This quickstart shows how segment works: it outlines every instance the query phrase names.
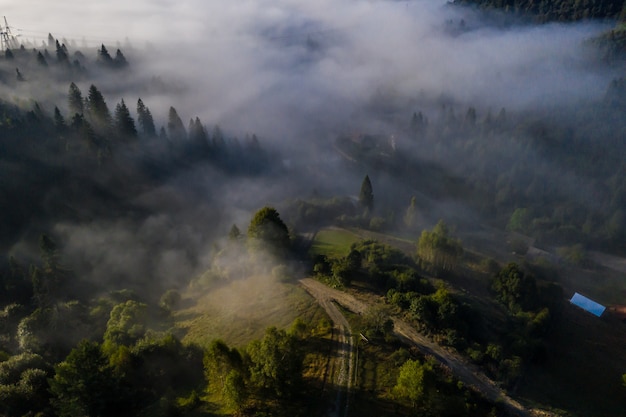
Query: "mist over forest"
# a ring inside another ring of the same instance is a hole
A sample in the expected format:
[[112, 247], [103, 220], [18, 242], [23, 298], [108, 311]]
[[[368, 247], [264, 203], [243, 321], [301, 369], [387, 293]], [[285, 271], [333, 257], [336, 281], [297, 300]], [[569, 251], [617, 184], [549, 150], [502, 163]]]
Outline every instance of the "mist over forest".
[[[259, 276], [270, 276], [284, 284], [311, 275], [336, 288], [347, 288], [354, 281], [371, 279], [376, 289], [406, 294], [386, 299], [391, 308], [418, 316], [426, 333], [470, 357], [505, 327], [533, 346], [502, 342], [502, 355], [485, 348], [476, 362], [507, 389], [519, 386], [522, 373], [550, 354], [547, 341], [564, 294], [580, 286], [596, 295], [610, 293], [585, 278], [605, 257], [626, 255], [626, 96], [623, 3], [610, 0], [589, 7], [564, 1], [559, 9], [518, 2], [499, 6], [487, 1], [290, 1], [175, 1], [86, 4], [63, 0], [53, 6], [32, 0], [2, 7], [11, 29], [0, 64], [0, 274], [2, 280], [0, 358], [34, 354], [47, 364], [33, 367], [55, 381], [51, 387], [17, 397], [0, 371], [0, 398], [37, 397], [42, 415], [107, 415], [113, 410], [79, 411], [66, 407], [61, 368], [75, 355], [104, 355], [118, 384], [133, 384], [145, 376], [138, 366], [133, 380], [123, 379], [126, 353], [139, 361], [154, 341], [186, 358], [179, 380], [204, 357], [204, 379], [222, 378], [233, 369], [250, 395], [224, 407], [237, 415], [253, 415], [267, 389], [297, 408], [299, 396], [284, 394], [300, 384], [287, 379], [273, 388], [253, 376], [266, 340], [283, 340], [286, 351], [298, 343], [275, 328], [245, 347], [180, 345], [185, 295], [189, 304], [206, 295], [219, 308], [245, 301], [254, 290], [214, 295], [247, 278], [260, 295], [270, 290]], [[421, 293], [423, 303], [453, 299], [434, 280], [447, 280], [467, 295], [474, 287], [461, 278], [474, 256], [486, 257], [480, 265], [495, 282], [472, 297], [496, 291], [506, 326], [472, 323], [479, 313], [467, 313], [462, 329], [442, 319], [430, 329], [407, 294]], [[405, 255], [359, 242], [342, 258], [312, 253], [318, 233], [337, 229], [396, 245]], [[129, 414], [149, 415], [166, 388], [154, 386], [124, 404]], [[499, 280], [516, 274], [533, 277], [525, 295], [508, 299]], [[527, 264], [525, 274], [507, 262], [529, 251], [544, 254], [543, 264]], [[443, 258], [418, 246], [428, 230], [447, 245]], [[396, 392], [406, 416], [436, 405], [409, 401]], [[231, 369], [215, 371], [209, 356], [222, 349]], [[582, 278], [554, 278], [560, 268], [580, 268]], [[488, 404], [457, 391], [471, 400], [480, 416], [490, 412]], [[623, 305], [622, 292], [612, 292], [603, 303]], [[6, 415], [26, 415], [27, 409], [9, 406], [0, 409]], [[396, 272], [374, 261], [379, 249]], [[515, 415], [514, 410], [493, 406], [499, 415]], [[65, 336], [55, 331], [65, 319], [69, 324]], [[188, 384], [201, 386], [198, 371]], [[142, 332], [128, 324], [141, 318]], [[380, 328], [380, 344], [391, 334]], [[452, 342], [452, 328], [463, 342]], [[523, 321], [531, 335], [522, 336]]]

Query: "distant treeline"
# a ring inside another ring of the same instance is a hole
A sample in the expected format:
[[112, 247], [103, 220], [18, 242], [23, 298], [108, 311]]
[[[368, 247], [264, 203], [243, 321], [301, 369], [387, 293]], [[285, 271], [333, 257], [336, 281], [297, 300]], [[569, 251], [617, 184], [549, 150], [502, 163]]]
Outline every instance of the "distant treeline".
[[542, 0], [538, 1], [528, 0], [455, 0], [454, 3], [459, 4], [476, 5], [482, 8], [493, 8], [533, 16], [533, 20], [541, 22], [558, 21], [575, 21], [589, 19], [617, 19], [624, 20], [626, 17], [626, 3], [622, 0]]

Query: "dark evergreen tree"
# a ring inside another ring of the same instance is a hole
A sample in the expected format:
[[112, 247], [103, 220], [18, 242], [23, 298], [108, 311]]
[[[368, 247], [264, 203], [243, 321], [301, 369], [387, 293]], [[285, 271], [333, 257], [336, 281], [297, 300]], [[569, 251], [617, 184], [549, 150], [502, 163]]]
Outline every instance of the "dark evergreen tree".
[[25, 81], [24, 77], [23, 76], [19, 70], [20, 69], [16, 68], [16, 79], [21, 82]]
[[123, 54], [120, 49], [117, 49], [115, 58], [113, 59], [113, 63], [116, 68], [123, 68], [128, 66], [128, 62]]
[[212, 143], [214, 148], [219, 150], [224, 148], [225, 146], [225, 142], [223, 134], [219, 126], [220, 125], [215, 125], [215, 126], [212, 133]]
[[67, 125], [59, 109], [55, 105], [54, 114], [54, 118], [55, 126], [58, 132], [61, 133], [66, 131], [67, 129]]
[[198, 117], [191, 119], [189, 125], [189, 138], [193, 144], [196, 149], [201, 152], [206, 152], [208, 149], [208, 136], [206, 130]]
[[80, 90], [73, 81], [69, 86], [68, 101], [68, 106], [70, 115], [79, 114], [83, 114], [84, 109], [83, 108], [83, 101], [82, 94]]
[[106, 66], [112, 66], [113, 64], [113, 60], [104, 44], [102, 44], [100, 49], [98, 51], [98, 62]]
[[48, 67], [48, 64], [43, 54], [39, 51], [37, 54], [37, 63], [43, 67]]
[[102, 94], [93, 83], [89, 89], [87, 101], [87, 112], [91, 122], [93, 123], [95, 127], [99, 129], [108, 128], [111, 124], [111, 115], [107, 105]]
[[186, 139], [187, 135], [185, 128], [181, 119], [178, 115], [176, 110], [174, 107], [170, 107], [169, 111], [167, 129], [169, 138], [174, 141]]
[[141, 130], [145, 136], [150, 137], [156, 137], [156, 131], [153, 118], [149, 108], [144, 105], [144, 104], [140, 97], [137, 102], [137, 118], [138, 124]]
[[137, 137], [137, 132], [134, 121], [131, 116], [129, 111], [123, 99], [116, 106], [114, 114], [114, 127], [118, 135], [127, 140], [129, 139], [133, 139]]
[[241, 231], [240, 230], [236, 225], [237, 224], [233, 224], [229, 232], [229, 239], [234, 241], [240, 239], [241, 235]]
[[64, 64], [69, 64], [69, 59], [67, 54], [63, 48], [57, 40], [56, 43], [56, 51], [57, 61], [60, 63]]
[[12, 51], [11, 50], [7, 48], [5, 51], [5, 59], [8, 60], [12, 60], [14, 59], [14, 55]]
[[372, 186], [371, 182], [368, 175], [366, 175], [362, 183], [359, 196], [359, 202], [361, 206], [367, 209], [371, 212], [373, 208], [374, 204], [374, 198]]
[[53, 48], [55, 48], [56, 42], [55, 38], [49, 32], [48, 37], [48, 47], [52, 49]]

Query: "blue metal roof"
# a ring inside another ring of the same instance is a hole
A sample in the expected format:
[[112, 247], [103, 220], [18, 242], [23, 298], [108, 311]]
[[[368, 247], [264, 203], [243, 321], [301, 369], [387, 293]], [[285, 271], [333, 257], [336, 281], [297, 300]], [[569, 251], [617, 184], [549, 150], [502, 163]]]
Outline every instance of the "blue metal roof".
[[593, 314], [598, 317], [602, 315], [606, 308], [606, 307], [576, 292], [572, 298], [571, 298], [570, 302], [575, 305]]

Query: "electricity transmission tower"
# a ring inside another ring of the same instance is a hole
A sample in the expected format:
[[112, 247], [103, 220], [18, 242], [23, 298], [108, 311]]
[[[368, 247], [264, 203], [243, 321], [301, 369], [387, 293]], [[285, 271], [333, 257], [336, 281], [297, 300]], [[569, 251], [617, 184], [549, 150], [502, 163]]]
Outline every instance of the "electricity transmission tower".
[[4, 17], [4, 26], [0, 25], [0, 39], [2, 50], [13, 49], [18, 48], [18, 43], [16, 37], [12, 33], [7, 21], [6, 17]]

